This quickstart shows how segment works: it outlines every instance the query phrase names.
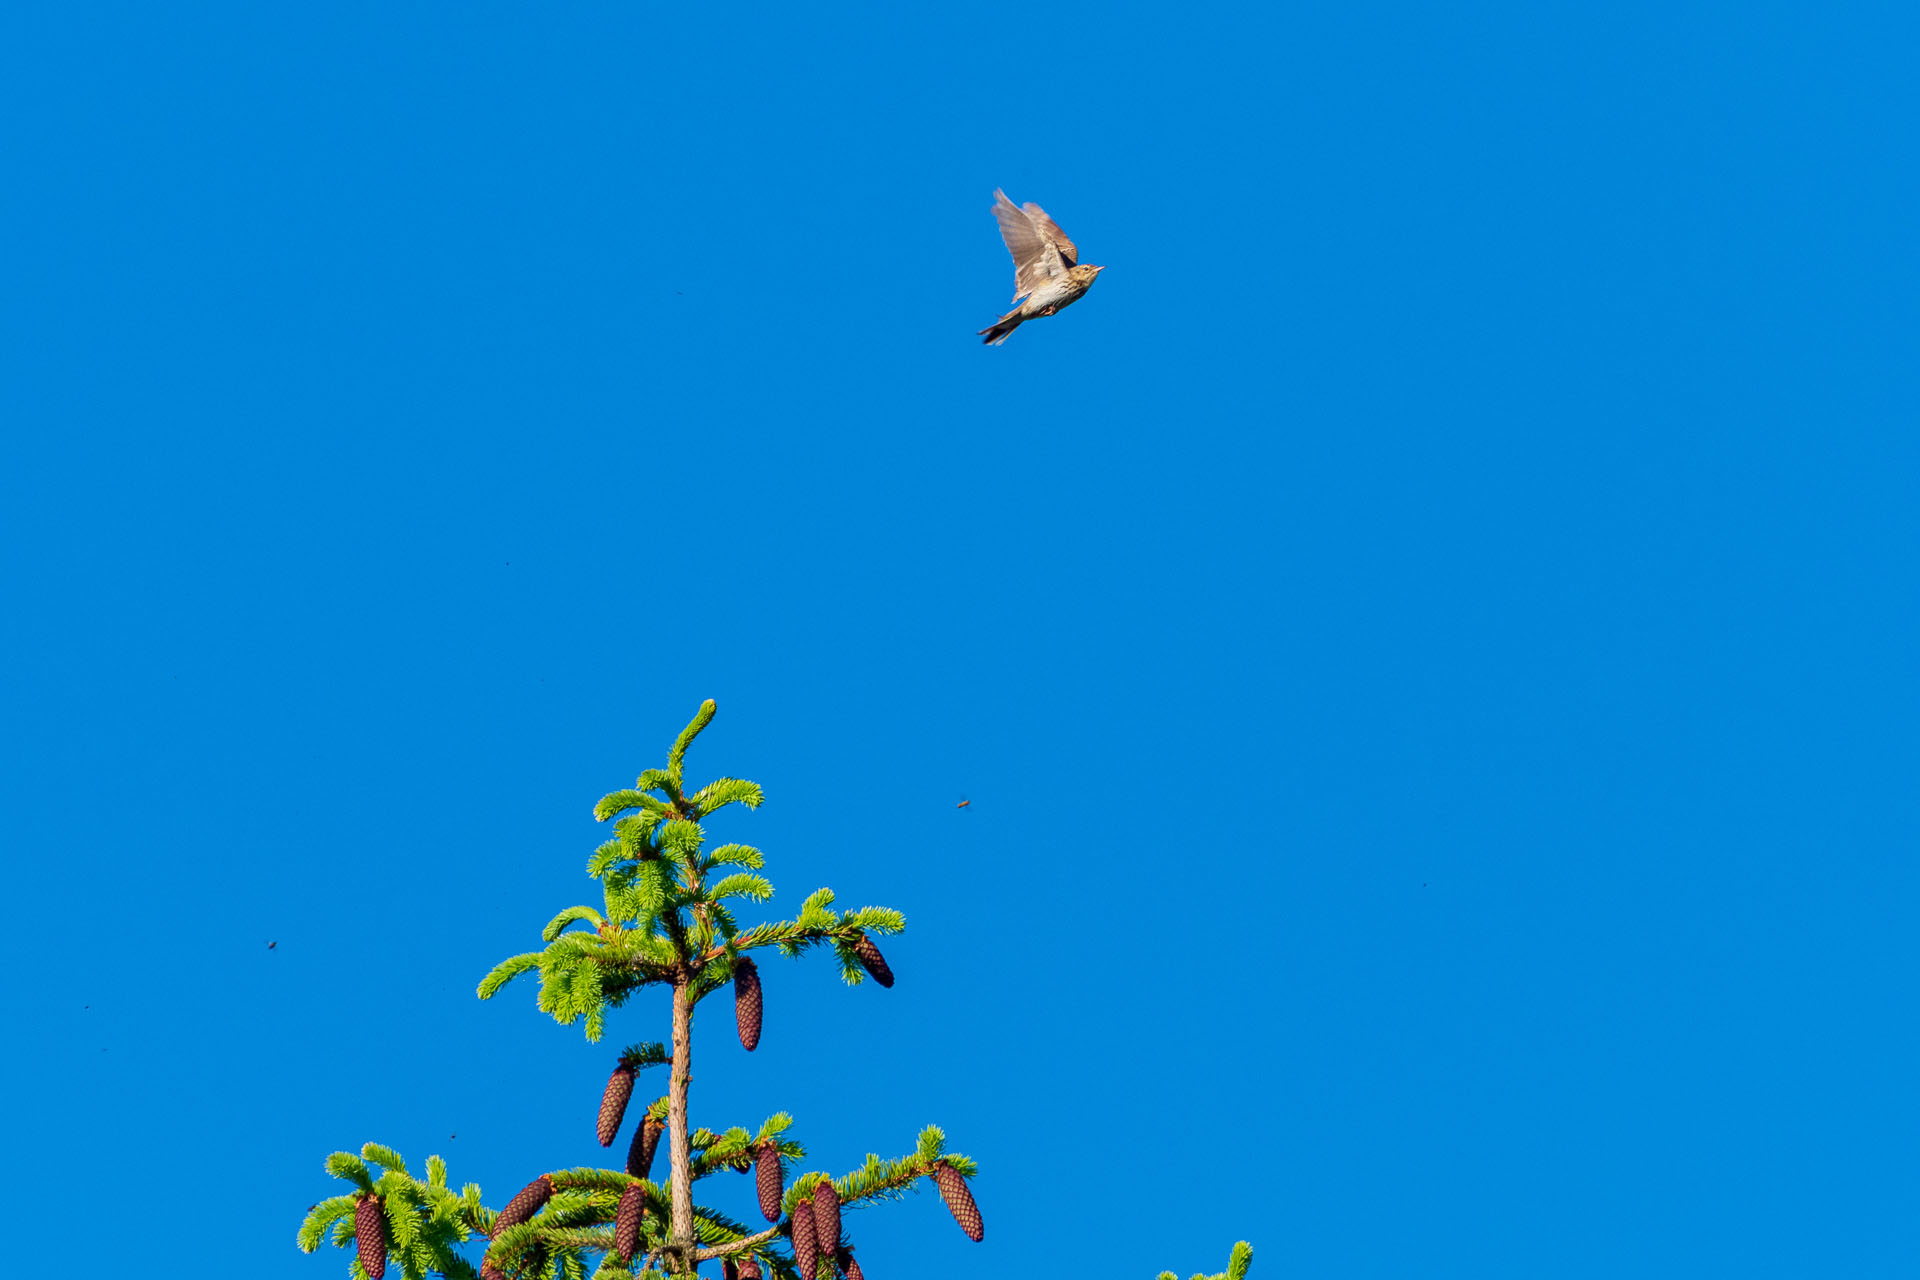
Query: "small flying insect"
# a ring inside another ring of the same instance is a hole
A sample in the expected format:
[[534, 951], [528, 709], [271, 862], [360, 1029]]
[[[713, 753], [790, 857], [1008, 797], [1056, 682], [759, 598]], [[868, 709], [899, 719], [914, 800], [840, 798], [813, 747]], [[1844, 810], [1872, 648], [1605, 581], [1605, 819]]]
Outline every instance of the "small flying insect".
[[963, 809], [970, 805], [970, 800], [963, 797], [956, 806], [956, 808]]

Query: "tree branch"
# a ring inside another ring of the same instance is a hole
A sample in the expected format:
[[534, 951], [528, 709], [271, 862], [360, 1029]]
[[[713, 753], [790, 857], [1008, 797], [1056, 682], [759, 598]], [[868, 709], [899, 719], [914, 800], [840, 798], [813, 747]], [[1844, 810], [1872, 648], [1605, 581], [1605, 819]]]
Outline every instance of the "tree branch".
[[754, 1235], [728, 1244], [700, 1249], [695, 1256], [696, 1261], [704, 1261], [746, 1251], [780, 1234], [779, 1227], [773, 1227]]
[[[778, 945], [783, 942], [803, 941], [810, 943], [821, 943], [843, 938], [850, 938], [864, 931], [856, 926], [847, 926], [830, 929], [806, 928], [787, 935], [773, 934], [768, 926], [761, 925], [738, 933], [730, 942], [737, 950], [743, 951]], [[699, 969], [723, 955], [729, 943], [725, 942], [709, 948], [690, 962]]]

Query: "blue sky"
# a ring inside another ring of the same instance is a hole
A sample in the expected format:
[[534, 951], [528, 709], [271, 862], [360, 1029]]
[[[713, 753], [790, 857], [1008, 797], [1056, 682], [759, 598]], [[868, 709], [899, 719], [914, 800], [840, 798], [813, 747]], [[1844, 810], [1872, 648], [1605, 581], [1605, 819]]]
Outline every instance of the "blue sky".
[[[6, 261], [0, 344], [10, 464], [0, 471], [9, 1024], [7, 1203], [87, 1228], [87, 1265], [200, 1270], [204, 1209], [225, 1213], [218, 1258], [255, 1276], [339, 1277], [346, 1255], [292, 1247], [327, 1152], [379, 1139], [504, 1198], [541, 1170], [596, 1161], [590, 1122], [616, 1044], [663, 1037], [664, 1009], [636, 1005], [597, 1047], [534, 1012], [530, 985], [481, 1005], [474, 982], [590, 889], [591, 803], [653, 764], [702, 698], [721, 703], [690, 770], [758, 779], [770, 801], [714, 829], [766, 849], [782, 915], [818, 885], [906, 912], [893, 991], [842, 989], [826, 961], [767, 967], [768, 1034], [748, 1058], [717, 1007], [702, 1020], [695, 1119], [725, 1126], [789, 1108], [822, 1169], [902, 1150], [929, 1120], [980, 1161], [986, 1243], [967, 1243], [931, 1194], [846, 1219], [871, 1277], [1214, 1271], [1248, 1237], [1260, 1276], [1910, 1275], [1919, 1250], [1914, 771], [1920, 766], [1916, 90], [1910, 6], [1354, 4], [1220, 6], [37, 6], [0, 17]], [[988, 350], [972, 335], [1005, 308], [1012, 275], [988, 211], [993, 188], [1043, 204], [1106, 272], [1083, 303]]]

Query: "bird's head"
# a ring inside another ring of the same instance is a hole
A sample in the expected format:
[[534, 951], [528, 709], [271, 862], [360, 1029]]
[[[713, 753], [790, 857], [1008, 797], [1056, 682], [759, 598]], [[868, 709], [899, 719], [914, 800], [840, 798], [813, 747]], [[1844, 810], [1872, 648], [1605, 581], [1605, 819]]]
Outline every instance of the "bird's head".
[[1075, 278], [1084, 286], [1089, 286], [1100, 272], [1104, 270], [1104, 266], [1083, 264], [1072, 268], [1071, 275]]

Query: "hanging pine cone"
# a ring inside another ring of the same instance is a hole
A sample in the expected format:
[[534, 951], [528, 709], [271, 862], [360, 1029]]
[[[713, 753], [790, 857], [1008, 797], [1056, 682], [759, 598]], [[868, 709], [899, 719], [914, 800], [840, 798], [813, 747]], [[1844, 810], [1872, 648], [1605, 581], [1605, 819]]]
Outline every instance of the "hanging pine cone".
[[880, 951], [867, 935], [862, 933], [853, 945], [856, 956], [867, 971], [883, 988], [891, 988], [894, 984], [894, 976]]
[[650, 1169], [660, 1137], [665, 1127], [663, 1122], [648, 1114], [636, 1130], [630, 1145], [626, 1167], [626, 1172], [632, 1177], [645, 1178], [650, 1177]]
[[762, 1271], [757, 1258], [749, 1256], [738, 1264], [738, 1280], [762, 1280]]
[[802, 1201], [794, 1209], [791, 1220], [791, 1239], [796, 1262], [803, 1280], [815, 1280], [819, 1250], [811, 1201]]
[[369, 1196], [356, 1201], [354, 1214], [357, 1251], [361, 1267], [372, 1280], [382, 1280], [385, 1270], [387, 1253], [386, 1224], [380, 1196]]
[[840, 1200], [831, 1182], [823, 1180], [816, 1188], [813, 1195], [815, 1234], [822, 1252], [831, 1254], [838, 1248], [840, 1233]]
[[958, 1171], [943, 1161], [933, 1164], [931, 1173], [949, 1210], [970, 1239], [979, 1243], [983, 1237], [983, 1220], [964, 1178]]
[[722, 1257], [722, 1264], [723, 1280], [738, 1280], [738, 1273], [735, 1262], [731, 1256]]
[[737, 958], [734, 965], [733, 982], [736, 994], [736, 1018], [739, 1037], [744, 1049], [750, 1052], [756, 1048], [761, 1034], [763, 1007], [763, 996], [756, 966], [749, 958], [742, 956]]
[[638, 1247], [645, 1204], [643, 1186], [637, 1182], [629, 1185], [623, 1192], [616, 1210], [614, 1240], [615, 1252], [624, 1263], [630, 1264]]
[[549, 1176], [542, 1174], [513, 1197], [500, 1212], [489, 1238], [493, 1238], [508, 1227], [526, 1222], [546, 1203], [553, 1193], [553, 1185]]
[[597, 1133], [599, 1144], [603, 1147], [611, 1147], [624, 1118], [624, 1114], [634, 1089], [636, 1064], [624, 1055], [607, 1082], [598, 1114]]
[[508, 1280], [504, 1272], [499, 1269], [490, 1259], [484, 1259], [480, 1272], [481, 1280]]
[[839, 1268], [845, 1280], [864, 1280], [860, 1267], [853, 1254], [851, 1247], [843, 1247], [838, 1251], [836, 1258]]
[[771, 1139], [760, 1145], [756, 1166], [756, 1176], [759, 1205], [765, 1219], [771, 1223], [780, 1221], [783, 1192], [783, 1176], [781, 1159], [776, 1143]]

